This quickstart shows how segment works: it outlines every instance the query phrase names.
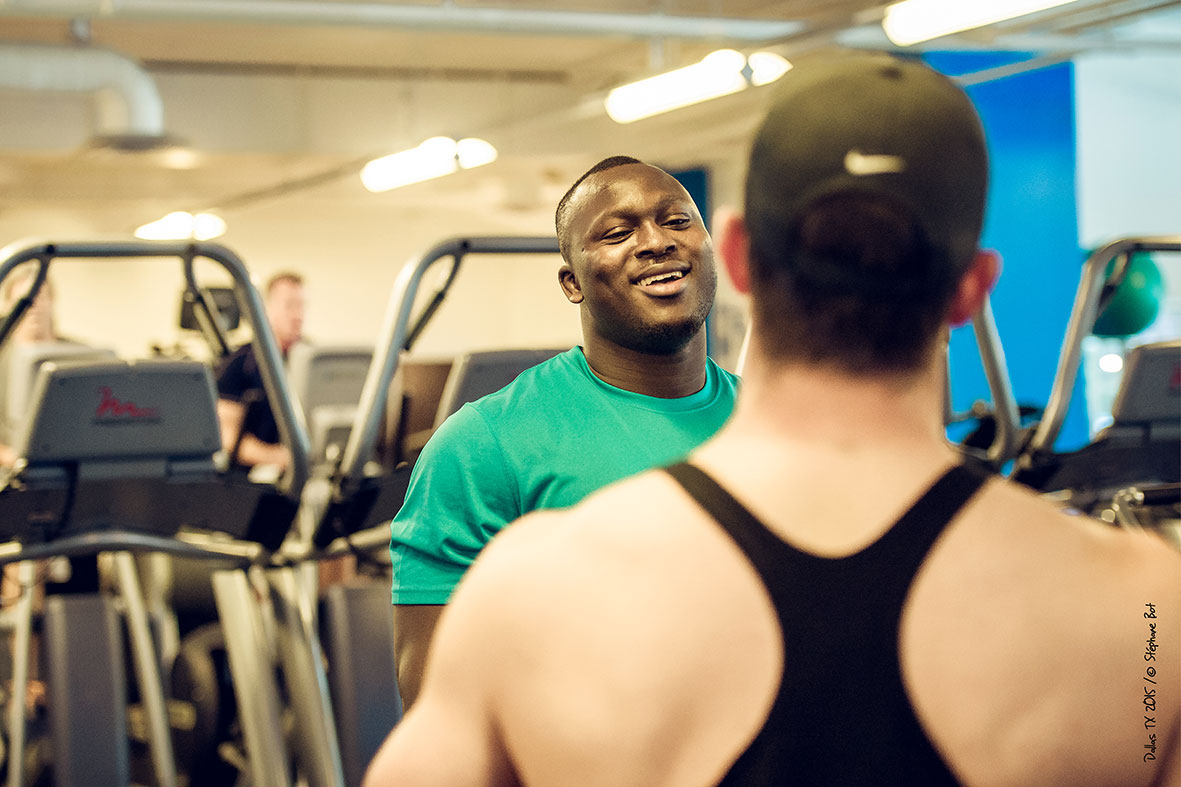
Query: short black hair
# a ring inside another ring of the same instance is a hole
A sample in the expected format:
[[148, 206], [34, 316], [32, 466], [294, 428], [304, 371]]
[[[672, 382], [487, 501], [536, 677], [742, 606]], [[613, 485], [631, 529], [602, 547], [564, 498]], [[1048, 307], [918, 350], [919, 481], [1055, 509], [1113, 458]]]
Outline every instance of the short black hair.
[[555, 213], [555, 227], [561, 253], [563, 258], [569, 261], [569, 243], [568, 232], [570, 216], [569, 204], [574, 193], [581, 184], [589, 177], [600, 172], [620, 166], [631, 164], [641, 164], [646, 163], [633, 157], [622, 155], [616, 155], [601, 160], [581, 175], [572, 185], [558, 203]]
[[[820, 199], [808, 209], [783, 248], [751, 236], [752, 307], [765, 340], [763, 349], [772, 359], [831, 366], [849, 373], [910, 373], [925, 363], [947, 315], [957, 276], [929, 276], [917, 282], [906, 275], [915, 268], [930, 268], [935, 254], [918, 221], [907, 208], [884, 194], [842, 193]], [[844, 271], [847, 277], [816, 275], [828, 271]]]

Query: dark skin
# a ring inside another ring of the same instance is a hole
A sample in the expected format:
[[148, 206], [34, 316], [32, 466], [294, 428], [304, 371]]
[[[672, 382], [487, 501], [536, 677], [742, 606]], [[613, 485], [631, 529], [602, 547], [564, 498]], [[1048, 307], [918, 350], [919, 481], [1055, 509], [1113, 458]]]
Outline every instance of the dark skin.
[[393, 605], [394, 649], [398, 687], [404, 711], [408, 710], [418, 696], [420, 691], [431, 638], [444, 607], [440, 605]]
[[567, 299], [581, 307], [584, 353], [592, 370], [599, 378], [622, 389], [662, 398], [682, 397], [699, 391], [705, 383], [706, 337], [700, 329], [712, 305], [716, 284], [712, 243], [696, 207], [683, 187], [665, 171], [643, 164], [627, 164], [595, 174], [581, 184], [573, 199], [568, 231], [572, 241], [569, 261], [559, 269], [559, 280]]
[[[625, 164], [594, 174], [582, 182], [572, 197], [566, 230], [570, 253], [557, 275], [566, 298], [580, 307], [584, 354], [593, 374], [614, 387], [653, 397], [676, 398], [690, 395], [704, 388], [706, 377], [706, 337], [701, 328], [712, 305], [717, 284], [712, 242], [695, 204], [680, 183], [662, 170], [645, 164]], [[418, 697], [432, 636], [443, 609], [442, 605], [394, 605], [395, 654], [398, 683], [404, 709], [408, 709]]]

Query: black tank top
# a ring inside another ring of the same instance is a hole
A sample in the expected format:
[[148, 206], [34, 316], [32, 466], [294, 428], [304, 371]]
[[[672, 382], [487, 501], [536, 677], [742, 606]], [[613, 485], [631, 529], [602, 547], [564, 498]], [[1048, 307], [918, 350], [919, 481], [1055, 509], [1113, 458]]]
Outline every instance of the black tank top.
[[914, 577], [935, 540], [949, 522], [988, 477], [982, 472], [959, 465], [949, 470], [878, 540], [860, 552], [841, 558], [825, 558], [801, 551], [781, 540], [702, 470], [683, 462], [666, 469], [730, 535], [760, 574], [776, 609], [783, 637], [784, 665], [778, 693], [762, 729], [729, 770], [720, 785], [875, 785], [956, 785], [957, 780], [920, 725], [904, 686], [899, 659], [899, 628], [902, 609]]

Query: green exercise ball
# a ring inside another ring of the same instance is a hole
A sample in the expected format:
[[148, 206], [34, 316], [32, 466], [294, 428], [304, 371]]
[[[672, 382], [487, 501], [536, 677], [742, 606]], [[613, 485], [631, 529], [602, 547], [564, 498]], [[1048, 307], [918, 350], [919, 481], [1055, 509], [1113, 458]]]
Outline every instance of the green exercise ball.
[[[1145, 330], [1157, 317], [1164, 294], [1164, 283], [1159, 269], [1149, 254], [1137, 253], [1132, 256], [1124, 279], [1096, 320], [1092, 333], [1101, 337], [1126, 338]], [[1113, 260], [1108, 265], [1106, 273], [1109, 277], [1117, 261]]]

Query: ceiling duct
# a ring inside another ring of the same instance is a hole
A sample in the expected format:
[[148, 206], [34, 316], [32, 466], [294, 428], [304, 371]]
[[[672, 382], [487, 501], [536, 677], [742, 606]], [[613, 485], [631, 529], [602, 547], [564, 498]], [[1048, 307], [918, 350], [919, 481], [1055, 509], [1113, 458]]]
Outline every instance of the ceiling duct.
[[365, 26], [389, 26], [424, 29], [524, 34], [608, 35], [758, 41], [778, 39], [800, 32], [804, 26], [800, 21], [742, 18], [698, 17], [659, 13], [624, 13], [460, 6], [450, 0], [443, 0], [437, 5], [303, 0], [70, 0], [42, 4], [39, 0], [10, 0], [0, 3], [0, 12], [86, 16], [96, 19], [126, 18]]
[[58, 45], [0, 42], [0, 88], [36, 91], [64, 91], [94, 94], [96, 110], [96, 126], [92, 140], [93, 144], [127, 150], [145, 150], [172, 143], [164, 134], [162, 101], [155, 82], [139, 64], [113, 51], [86, 45]]

